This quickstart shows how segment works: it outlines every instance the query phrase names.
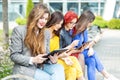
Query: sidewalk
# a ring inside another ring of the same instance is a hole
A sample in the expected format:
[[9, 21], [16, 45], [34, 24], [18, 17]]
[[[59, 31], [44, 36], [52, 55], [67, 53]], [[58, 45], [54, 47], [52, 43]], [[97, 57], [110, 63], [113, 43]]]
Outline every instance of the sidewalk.
[[[119, 63], [120, 59], [120, 30], [116, 30], [104, 29], [105, 30], [101, 30], [103, 31], [103, 35], [101, 40], [94, 46], [94, 48], [97, 52], [98, 55], [101, 60], [101, 61], [103, 64], [105, 69], [110, 73], [119, 79], [120, 79], [120, 75], [119, 77], [120, 73], [120, 61]], [[103, 76], [99, 73], [97, 71], [97, 80], [103, 80]]]

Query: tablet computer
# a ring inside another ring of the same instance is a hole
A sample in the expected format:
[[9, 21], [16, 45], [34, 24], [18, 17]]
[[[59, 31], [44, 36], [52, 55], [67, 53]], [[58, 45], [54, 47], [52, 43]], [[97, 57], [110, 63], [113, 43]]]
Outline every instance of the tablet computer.
[[58, 49], [60, 50], [55, 50], [51, 52], [44, 56], [42, 57], [44, 58], [48, 58], [48, 59], [43, 62], [43, 63], [48, 64], [52, 63], [51, 62], [50, 59], [47, 57], [51, 55], [52, 56], [54, 56], [54, 54], [58, 54], [58, 55], [68, 50], [69, 49]]
[[83, 44], [83, 45], [76, 49], [79, 50], [84, 50], [90, 43], [90, 41], [87, 42]]
[[68, 50], [69, 49], [57, 49], [59, 50], [55, 50], [51, 52], [44, 56], [42, 57], [45, 58], [49, 58], [47, 57], [51, 55], [52, 56], [57, 53], [58, 55]]

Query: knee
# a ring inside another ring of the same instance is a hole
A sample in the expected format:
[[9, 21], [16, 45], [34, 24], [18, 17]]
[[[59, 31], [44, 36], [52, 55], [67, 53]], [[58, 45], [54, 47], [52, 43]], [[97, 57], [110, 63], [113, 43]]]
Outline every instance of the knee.
[[55, 72], [60, 73], [64, 73], [64, 67], [62, 65], [58, 64], [54, 64], [53, 67], [52, 69], [51, 67], [51, 72], [53, 73], [57, 73]]
[[64, 67], [62, 65], [58, 64], [54, 64], [55, 67], [51, 69], [52, 73], [53, 73], [52, 76], [52, 80], [65, 80], [65, 78]]
[[[34, 75], [34, 79], [37, 80], [50, 80], [51, 78], [51, 76], [47, 73], [39, 69], [37, 69]], [[42, 77], [41, 78], [41, 76], [42, 76]]]
[[54, 64], [54, 66], [55, 66], [53, 70], [60, 70], [64, 71], [64, 67], [62, 65], [58, 64]]
[[91, 58], [86, 59], [86, 64], [89, 66], [95, 66], [95, 59], [93, 57]]
[[76, 73], [76, 69], [74, 68], [68, 68], [70, 69], [66, 69], [65, 72], [65, 76], [66, 80], [75, 80], [77, 75]]
[[67, 73], [73, 74], [71, 73], [75, 74], [76, 73], [76, 69], [72, 67], [70, 67], [64, 71], [66, 72], [64, 73], [69, 74]]

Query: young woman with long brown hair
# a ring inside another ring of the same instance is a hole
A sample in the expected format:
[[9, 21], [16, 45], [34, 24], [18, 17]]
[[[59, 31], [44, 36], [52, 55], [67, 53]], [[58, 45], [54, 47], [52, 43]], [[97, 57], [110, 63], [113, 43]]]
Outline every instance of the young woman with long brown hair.
[[[85, 63], [87, 66], [87, 72], [88, 80], [96, 80], [96, 68], [97, 70], [97, 71], [101, 73], [106, 79], [110, 80], [114, 80], [108, 72], [106, 72], [103, 66], [96, 53], [93, 49], [92, 47], [98, 40], [98, 38], [96, 38], [92, 41], [91, 41], [90, 45], [82, 52], [84, 56]], [[79, 18], [76, 24], [76, 34], [75, 32], [73, 40], [79, 40], [79, 42], [77, 46], [75, 47], [79, 47], [85, 43], [88, 42], [88, 36], [87, 27], [91, 27], [90, 26], [94, 20], [95, 18], [94, 14], [89, 10], [85, 11], [84, 11]]]
[[[11, 41], [10, 49], [11, 53], [10, 57], [11, 59], [14, 63], [13, 74], [19, 74], [26, 75], [32, 77], [36, 80], [65, 80], [64, 73], [64, 68], [60, 65], [59, 64], [55, 64], [57, 61], [57, 55], [51, 56], [49, 57], [52, 64], [46, 64], [42, 63], [48, 58], [43, 58], [43, 56], [49, 53], [48, 37], [49, 35], [46, 31], [45, 33], [44, 27], [49, 19], [50, 19], [50, 13], [48, 9], [45, 5], [40, 3], [41, 4], [36, 5], [32, 10], [29, 15], [27, 21], [27, 26], [19, 27], [15, 27], [12, 34]], [[42, 66], [40, 65], [38, 64], [42, 64]]]

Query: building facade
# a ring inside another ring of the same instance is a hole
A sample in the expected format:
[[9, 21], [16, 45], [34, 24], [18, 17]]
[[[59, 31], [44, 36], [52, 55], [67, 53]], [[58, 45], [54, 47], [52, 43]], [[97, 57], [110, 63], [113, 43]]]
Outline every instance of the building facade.
[[[26, 10], [27, 0], [8, 0], [8, 15], [9, 21], [16, 21], [14, 20], [18, 17], [25, 17]], [[2, 21], [2, 0], [0, 0], [0, 21]], [[39, 2], [39, 0], [33, 0], [33, 1], [35, 4]], [[3, 1], [4, 1], [5, 0], [3, 0]]]
[[[116, 18], [120, 17], [120, 0], [48, 0], [46, 1], [48, 5], [52, 8], [54, 8], [51, 10], [58, 10], [63, 12], [64, 15], [68, 10], [72, 10], [74, 11], [80, 16], [81, 13], [86, 10], [90, 10], [96, 15], [105, 16], [105, 19], [107, 14], [108, 19], [110, 19], [114, 17], [115, 18]], [[111, 16], [110, 14], [111, 12]]]
[[[72, 10], [74, 11], [80, 16], [81, 13], [86, 10], [91, 10], [95, 15], [99, 15], [102, 16], [106, 13], [103, 13], [108, 11], [104, 11], [106, 10], [104, 9], [109, 10], [105, 8], [107, 3], [111, 1], [111, 0], [107, 1], [109, 0], [43, 0], [43, 2], [47, 4], [49, 7], [51, 12], [53, 12], [57, 10], [60, 11], [62, 11], [64, 15], [68, 10]], [[8, 0], [8, 9], [9, 7], [8, 11], [9, 15], [8, 13], [9, 21], [13, 21], [18, 17], [24, 17], [25, 15], [26, 10], [26, 6], [27, 0]], [[119, 16], [119, 14], [118, 14], [120, 11], [120, 0], [112, 0], [114, 1], [115, 1], [115, 5], [113, 7], [114, 10], [111, 12], [113, 13], [112, 17], [118, 18]], [[2, 21], [2, 0], [0, 0], [0, 21]], [[35, 4], [39, 2], [41, 0], [33, 0], [34, 5]]]

